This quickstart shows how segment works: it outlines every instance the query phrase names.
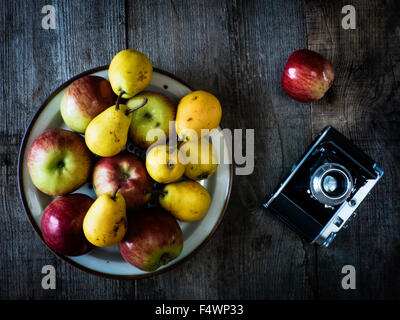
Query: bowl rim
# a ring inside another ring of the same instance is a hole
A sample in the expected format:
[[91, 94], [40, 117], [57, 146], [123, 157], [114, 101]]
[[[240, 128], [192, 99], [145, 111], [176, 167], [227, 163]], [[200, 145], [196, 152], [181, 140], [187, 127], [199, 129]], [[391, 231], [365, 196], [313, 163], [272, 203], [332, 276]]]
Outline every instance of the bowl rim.
[[[80, 73], [64, 82], [49, 95], [38, 109], [34, 113], [23, 136], [19, 151], [18, 158], [17, 172], [18, 178], [18, 191], [25, 212], [31, 225], [41, 240], [50, 251], [60, 259], [77, 268], [87, 273], [105, 278], [122, 280], [125, 279], [139, 279], [154, 276], [169, 271], [195, 255], [212, 237], [220, 225], [224, 216], [230, 199], [233, 181], [233, 163], [229, 163], [229, 181], [228, 192], [224, 204], [217, 221], [212, 229], [205, 239], [183, 258], [177, 261], [171, 265], [155, 271], [136, 275], [123, 275], [111, 274], [94, 270], [84, 266], [78, 263], [66, 256], [60, 254], [51, 249], [44, 240], [40, 229], [34, 220], [33, 216], [29, 208], [25, 197], [23, 179], [22, 175], [23, 157], [26, 151], [28, 138], [30, 134], [34, 124], [41, 113], [51, 100], [72, 82], [84, 76], [109, 69], [109, 65], [105, 65], [90, 69]], [[191, 86], [174, 75], [166, 71], [157, 68], [153, 68], [154, 71], [167, 76], [179, 82], [187, 87], [192, 91], [195, 91]]]

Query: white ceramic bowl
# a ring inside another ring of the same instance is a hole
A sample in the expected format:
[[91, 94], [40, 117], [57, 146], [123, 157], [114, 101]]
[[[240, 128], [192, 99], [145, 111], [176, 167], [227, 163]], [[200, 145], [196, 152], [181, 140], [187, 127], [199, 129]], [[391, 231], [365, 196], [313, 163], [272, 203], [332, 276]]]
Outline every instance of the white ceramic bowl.
[[[200, 221], [191, 223], [179, 222], [183, 232], [184, 242], [183, 251], [179, 257], [155, 271], [151, 272], [145, 272], [129, 264], [123, 259], [116, 246], [95, 249], [87, 254], [76, 257], [63, 256], [53, 252], [58, 256], [69, 263], [87, 272], [110, 278], [139, 278], [159, 273], [168, 270], [194, 253], [213, 235], [221, 221], [229, 200], [232, 183], [232, 166], [229, 161], [223, 161], [228, 163], [221, 163], [212, 177], [200, 182], [209, 191], [212, 201], [206, 216]], [[19, 191], [24, 208], [33, 227], [43, 241], [40, 226], [42, 214], [46, 206], [54, 199], [40, 192], [31, 182], [27, 167], [27, 156], [31, 143], [45, 130], [51, 128], [59, 128], [68, 129], [64, 123], [59, 110], [61, 98], [67, 86], [76, 79], [88, 75], [97, 75], [108, 79], [108, 65], [87, 71], [69, 80], [55, 90], [39, 109], [34, 116], [27, 129], [22, 142], [19, 155], [18, 172]], [[190, 87], [172, 75], [160, 70], [154, 69], [152, 80], [148, 90], [161, 92], [167, 95], [177, 103], [184, 96], [192, 91]], [[217, 136], [220, 135], [221, 147], [217, 151], [220, 159], [230, 160], [229, 148], [222, 131], [218, 128]], [[96, 197], [90, 185], [87, 183], [74, 193], [84, 193], [95, 199]]]

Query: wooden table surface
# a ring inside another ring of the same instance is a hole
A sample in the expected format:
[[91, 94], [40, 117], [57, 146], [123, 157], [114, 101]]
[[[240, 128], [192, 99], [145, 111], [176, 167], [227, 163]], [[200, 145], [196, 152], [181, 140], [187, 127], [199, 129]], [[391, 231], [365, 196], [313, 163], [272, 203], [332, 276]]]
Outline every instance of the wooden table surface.
[[[0, 150], [0, 298], [5, 299], [395, 299], [400, 297], [400, 86], [400, 9], [398, 1], [350, 1], [356, 10], [356, 29], [342, 29], [342, 8], [349, 1], [125, 1], [121, 0], [87, 1], [10, 1], [0, 0], [0, 73], [1, 77]], [[34, 113], [54, 89], [73, 76], [91, 68], [108, 64], [117, 52], [126, 48], [133, 48], [148, 54], [154, 66], [174, 74], [195, 88], [210, 91], [220, 99], [223, 107], [222, 127], [255, 129], [255, 170], [250, 176], [234, 176], [232, 196], [223, 221], [213, 238], [193, 257], [167, 273], [140, 280], [111, 280], [88, 274], [59, 259], [45, 247], [30, 225], [19, 198], [17, 179], [17, 159], [22, 137]], [[332, 245], [326, 249], [317, 248], [304, 242], [260, 205], [266, 196], [283, 179], [318, 132], [331, 123], [374, 159], [385, 171], [384, 177], [358, 210], [358, 216], [347, 229], [340, 232]], [[305, 47], [320, 52], [332, 62], [336, 77], [332, 88], [324, 99], [306, 104], [297, 103], [286, 96], [279, 85], [284, 64], [291, 52]], [[42, 266], [55, 265], [57, 284], [56, 290], [42, 290]], [[354, 265], [356, 272], [356, 289], [345, 290], [341, 287], [343, 265]], [[56, 29], [42, 29], [42, 6], [52, 4], [56, 10]]]

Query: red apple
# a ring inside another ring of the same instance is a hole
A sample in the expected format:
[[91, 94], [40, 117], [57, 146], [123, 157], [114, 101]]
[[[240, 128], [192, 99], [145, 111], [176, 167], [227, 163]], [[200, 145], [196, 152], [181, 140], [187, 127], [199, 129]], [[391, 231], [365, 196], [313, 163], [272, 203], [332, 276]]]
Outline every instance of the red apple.
[[73, 130], [80, 133], [84, 133], [90, 121], [95, 117], [106, 109], [114, 104], [116, 97], [108, 80], [98, 76], [84, 76], [84, 77], [77, 79], [68, 86], [61, 100], [60, 111], [63, 119], [67, 126]]
[[121, 193], [125, 199], [127, 210], [135, 210], [143, 207], [149, 200], [151, 196], [150, 192], [152, 189], [152, 182], [147, 172], [143, 161], [137, 156], [126, 151], [125, 151], [115, 156], [102, 158], [96, 163], [93, 172], [93, 184], [97, 197], [107, 192], [112, 192], [119, 184], [121, 187], [118, 192]]
[[128, 229], [123, 240], [118, 246], [121, 254], [127, 262], [140, 269], [146, 271], [153, 271], [179, 256], [183, 247], [183, 235], [180, 227], [175, 218], [161, 208], [147, 208], [136, 212], [128, 218]]
[[320, 54], [310, 50], [298, 50], [291, 54], [285, 66], [281, 81], [281, 85], [284, 91], [293, 99], [302, 102], [311, 102], [322, 98], [331, 86], [334, 79], [334, 71], [329, 61]]
[[77, 133], [71, 131], [60, 129], [48, 129], [35, 139], [29, 149], [27, 161], [28, 170], [33, 184], [40, 190], [48, 195], [57, 196], [61, 196], [69, 193], [77, 189], [85, 183], [89, 178], [91, 166], [91, 156], [90, 152], [86, 146], [84, 139]]
[[72, 194], [57, 198], [48, 205], [44, 211], [41, 222], [41, 229], [44, 240], [49, 247], [59, 254], [70, 256], [75, 256], [82, 255], [90, 251], [93, 247], [87, 240], [84, 235], [82, 226], [84, 218], [88, 210], [94, 201], [86, 195], [82, 194]]

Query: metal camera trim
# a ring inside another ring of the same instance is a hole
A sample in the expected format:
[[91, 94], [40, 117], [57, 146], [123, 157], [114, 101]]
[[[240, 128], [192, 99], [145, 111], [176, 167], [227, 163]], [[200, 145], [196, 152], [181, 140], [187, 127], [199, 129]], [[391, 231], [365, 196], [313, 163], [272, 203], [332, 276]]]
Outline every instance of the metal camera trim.
[[375, 164], [374, 166], [374, 170], [378, 178], [368, 180], [351, 198], [344, 201], [340, 207], [335, 214], [325, 226], [321, 232], [311, 243], [314, 243], [322, 247], [328, 247], [331, 242], [335, 238], [338, 231], [343, 228], [346, 229], [350, 221], [357, 215], [355, 211], [358, 207], [371, 191], [376, 184], [384, 174], [383, 170]]
[[[353, 184], [349, 195], [339, 206], [335, 211], [330, 219], [322, 228], [318, 233], [307, 239], [310, 244], [314, 244], [323, 247], [328, 247], [339, 231], [346, 228], [348, 224], [356, 215], [355, 211], [358, 207], [371, 191], [384, 174], [383, 170], [377, 165], [377, 163], [364, 154], [364, 157], [370, 160], [371, 169], [363, 167], [366, 170], [370, 170], [374, 173], [372, 177], [366, 180], [366, 183], [354, 190], [354, 178], [350, 175]], [[282, 192], [297, 172], [311, 155], [315, 152], [322, 142], [325, 141], [330, 134], [337, 138], [343, 138], [345, 143], [349, 140], [331, 126], [328, 126], [321, 132], [316, 140], [312, 144], [297, 164], [293, 166], [289, 175], [267, 199], [261, 204], [266, 208], [271, 208], [278, 218], [291, 227], [296, 232], [304, 237], [308, 231], [303, 229], [298, 228], [302, 222], [299, 220], [289, 220], [290, 215], [282, 214], [286, 211], [281, 211], [280, 206], [274, 208], [275, 201], [291, 201]], [[299, 211], [297, 217], [308, 219], [307, 211], [302, 212], [302, 208], [293, 203], [293, 211], [297, 207]], [[362, 153], [361, 149], [356, 149], [357, 153]], [[364, 164], [357, 163], [361, 168]], [[340, 149], [340, 145], [334, 145]], [[353, 145], [349, 145], [353, 148], [357, 148]], [[324, 147], [319, 150], [323, 151]], [[311, 196], [311, 189], [310, 192], [309, 196]]]
[[[343, 166], [337, 163], [325, 163], [318, 168], [317, 168], [311, 177], [310, 182], [310, 190], [313, 197], [321, 203], [330, 206], [334, 206], [339, 204], [343, 202], [351, 193], [353, 186], [353, 180], [351, 175], [349, 171]], [[338, 196], [334, 197], [327, 194], [322, 185], [324, 178], [331, 172], [338, 172], [344, 176], [347, 184], [345, 192]]]

